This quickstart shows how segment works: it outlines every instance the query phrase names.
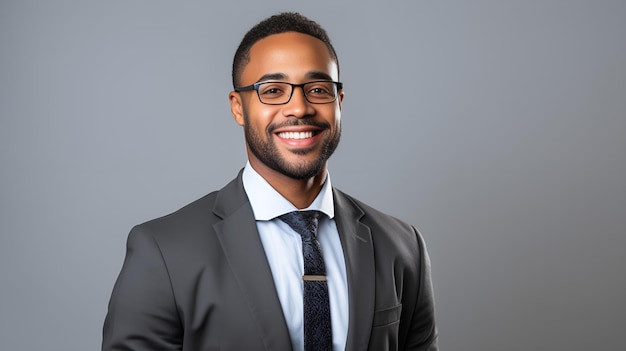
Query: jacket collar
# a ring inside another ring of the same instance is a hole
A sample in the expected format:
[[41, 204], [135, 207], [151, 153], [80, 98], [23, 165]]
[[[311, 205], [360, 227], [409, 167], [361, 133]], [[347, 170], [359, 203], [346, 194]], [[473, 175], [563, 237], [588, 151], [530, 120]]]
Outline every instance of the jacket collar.
[[375, 279], [374, 252], [371, 231], [369, 227], [361, 222], [364, 212], [350, 197], [334, 188], [335, 211], [335, 218], [345, 258], [348, 284], [349, 312], [349, 326], [346, 347], [346, 351], [366, 350], [368, 347], [373, 319], [375, 303]]

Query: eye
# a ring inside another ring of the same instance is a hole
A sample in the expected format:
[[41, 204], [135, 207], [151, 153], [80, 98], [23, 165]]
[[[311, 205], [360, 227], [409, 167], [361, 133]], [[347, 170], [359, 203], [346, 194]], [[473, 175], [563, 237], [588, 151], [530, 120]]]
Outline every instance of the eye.
[[270, 98], [279, 97], [285, 94], [287, 90], [285, 86], [285, 84], [275, 83], [265, 83], [260, 85], [258, 90], [259, 94], [264, 96], [265, 97]]
[[318, 82], [310, 85], [307, 90], [307, 94], [311, 95], [320, 96], [332, 96], [334, 90], [332, 86], [332, 83], [324, 82]]

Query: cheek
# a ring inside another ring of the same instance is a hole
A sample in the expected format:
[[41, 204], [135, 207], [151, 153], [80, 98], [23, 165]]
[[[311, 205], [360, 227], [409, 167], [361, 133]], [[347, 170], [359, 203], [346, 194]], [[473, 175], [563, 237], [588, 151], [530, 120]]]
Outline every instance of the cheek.
[[335, 110], [335, 120], [337, 125], [339, 125], [341, 120], [341, 109], [338, 107], [336, 107]]
[[257, 130], [265, 130], [272, 121], [276, 111], [263, 107], [266, 105], [258, 106], [254, 103], [251, 104], [246, 104], [245, 110], [244, 108], [246, 119], [245, 117], [245, 122], [248, 126]]
[[274, 113], [266, 110], [258, 110], [252, 115], [251, 121], [255, 129], [259, 131], [263, 131], [263, 134], [265, 134], [265, 130], [267, 130], [267, 127], [273, 122]]
[[341, 118], [341, 110], [339, 106], [335, 106], [334, 108], [329, 110], [327, 116], [328, 114], [328, 121], [331, 125], [340, 126]]

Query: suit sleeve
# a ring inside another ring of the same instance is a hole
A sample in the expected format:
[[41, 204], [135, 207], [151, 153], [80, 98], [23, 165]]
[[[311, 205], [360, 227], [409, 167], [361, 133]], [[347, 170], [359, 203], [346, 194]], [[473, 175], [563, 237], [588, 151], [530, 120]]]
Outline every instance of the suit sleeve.
[[149, 230], [141, 225], [132, 229], [128, 237], [126, 257], [122, 269], [113, 289], [103, 330], [103, 337], [102, 350], [110, 351], [115, 350], [180, 350], [182, 346], [182, 329], [167, 268], [156, 240]]
[[435, 321], [435, 315], [434, 296], [432, 286], [430, 268], [430, 260], [423, 239], [414, 227], [413, 229], [417, 238], [420, 259], [419, 266], [419, 287], [417, 301], [409, 329], [405, 350], [418, 351], [438, 351], [437, 338], [437, 331]]

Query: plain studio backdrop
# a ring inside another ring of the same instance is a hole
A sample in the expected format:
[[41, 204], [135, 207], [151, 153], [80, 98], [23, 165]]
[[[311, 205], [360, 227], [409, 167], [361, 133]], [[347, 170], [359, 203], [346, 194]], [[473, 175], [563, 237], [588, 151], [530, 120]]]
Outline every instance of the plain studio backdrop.
[[258, 21], [274, 13], [295, 9], [321, 23], [328, 31], [338, 51], [345, 90], [342, 143], [330, 163], [333, 184], [384, 211], [413, 224], [423, 233], [431, 252], [441, 350], [623, 350], [626, 308], [626, 43], [626, 1], [315, 1], [231, 1], [1, 1], [0, 12], [0, 350], [98, 350], [109, 297], [124, 257], [126, 236], [133, 225], [168, 213], [220, 187], [233, 178], [246, 161], [242, 129], [232, 120], [227, 99], [232, 56], [243, 34]]

